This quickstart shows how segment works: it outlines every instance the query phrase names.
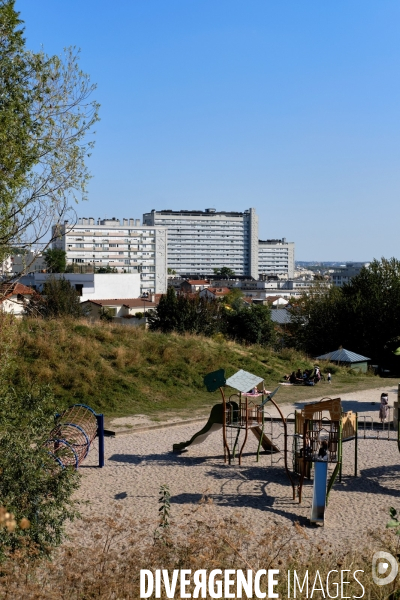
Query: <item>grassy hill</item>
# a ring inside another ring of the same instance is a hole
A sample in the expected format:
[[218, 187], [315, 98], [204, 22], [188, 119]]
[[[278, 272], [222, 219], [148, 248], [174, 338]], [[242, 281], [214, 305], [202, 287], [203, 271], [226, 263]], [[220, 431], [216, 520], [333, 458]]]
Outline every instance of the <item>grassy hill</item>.
[[[219, 401], [219, 393], [209, 394], [203, 384], [204, 374], [223, 367], [227, 376], [242, 368], [265, 378], [267, 389], [274, 389], [284, 374], [298, 367], [311, 368], [313, 361], [295, 351], [286, 349], [279, 352], [257, 346], [246, 347], [224, 340], [220, 335], [213, 339], [196, 336], [165, 335], [134, 328], [101, 324], [91, 325], [83, 321], [47, 321], [26, 319], [19, 323], [18, 356], [18, 367], [14, 383], [17, 388], [24, 383], [50, 384], [61, 408], [75, 402], [86, 403], [109, 416], [122, 416], [130, 414], [146, 414], [160, 419], [166, 413], [199, 410]], [[383, 381], [370, 375], [356, 375], [347, 369], [332, 366], [333, 382], [330, 386], [322, 382], [313, 388], [301, 387], [282, 387], [276, 397], [278, 401], [290, 402], [317, 396], [336, 395], [340, 392], [381, 386]], [[386, 386], [392, 380], [384, 380]]]

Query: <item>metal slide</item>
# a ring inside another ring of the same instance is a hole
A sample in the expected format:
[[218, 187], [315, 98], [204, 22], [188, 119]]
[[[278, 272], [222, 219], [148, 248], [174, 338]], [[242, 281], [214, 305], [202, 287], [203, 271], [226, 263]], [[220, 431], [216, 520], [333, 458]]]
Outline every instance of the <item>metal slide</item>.
[[310, 521], [313, 523], [317, 523], [324, 524], [324, 519], [326, 503], [327, 487], [328, 461], [317, 461], [313, 463], [315, 469], [314, 474], [313, 497], [312, 504]]

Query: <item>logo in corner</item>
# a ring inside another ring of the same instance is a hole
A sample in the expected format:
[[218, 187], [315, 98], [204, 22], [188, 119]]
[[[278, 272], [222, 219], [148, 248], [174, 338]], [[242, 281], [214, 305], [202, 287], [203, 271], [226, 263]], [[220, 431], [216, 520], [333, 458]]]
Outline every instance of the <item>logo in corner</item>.
[[380, 551], [373, 554], [372, 565], [372, 574], [373, 580], [377, 585], [382, 586], [386, 585], [394, 581], [398, 573], [398, 564], [396, 559], [391, 553]]

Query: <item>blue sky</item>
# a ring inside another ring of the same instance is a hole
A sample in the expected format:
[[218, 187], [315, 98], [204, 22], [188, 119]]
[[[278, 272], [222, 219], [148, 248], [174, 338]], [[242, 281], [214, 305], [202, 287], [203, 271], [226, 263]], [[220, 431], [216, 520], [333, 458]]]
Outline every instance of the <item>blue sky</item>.
[[93, 176], [88, 202], [78, 208], [79, 216], [141, 218], [144, 211], [153, 209], [193, 209], [242, 210], [255, 206], [260, 220], [260, 239], [284, 237], [296, 243], [296, 260], [368, 260], [382, 256], [399, 258], [400, 126], [400, 2], [396, 0], [120, 0], [17, 0], [16, 6], [25, 22], [28, 48], [59, 54], [65, 46], [75, 45], [81, 48], [81, 66], [98, 86], [95, 97], [101, 104], [101, 121], [96, 128], [96, 146], [88, 165]]

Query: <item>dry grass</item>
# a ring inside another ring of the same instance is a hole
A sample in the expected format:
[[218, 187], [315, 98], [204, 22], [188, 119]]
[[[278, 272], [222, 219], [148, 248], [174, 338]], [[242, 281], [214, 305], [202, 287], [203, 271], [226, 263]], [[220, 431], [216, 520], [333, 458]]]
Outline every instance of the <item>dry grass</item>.
[[[340, 571], [348, 569], [344, 579], [351, 582], [345, 589], [345, 597], [362, 596], [362, 591], [351, 575], [356, 570], [365, 571], [357, 575], [366, 590], [365, 598], [383, 600], [394, 590], [393, 586], [379, 587], [373, 583], [371, 575], [371, 559], [374, 545], [395, 553], [396, 537], [386, 534], [378, 539], [366, 538], [356, 551], [346, 550], [338, 554], [328, 547], [312, 546], [305, 531], [297, 525], [285, 528], [274, 525], [257, 535], [245, 527], [239, 518], [217, 520], [210, 503], [203, 500], [193, 513], [189, 524], [178, 528], [173, 525], [154, 536], [156, 525], [147, 522], [137, 523], [123, 521], [118, 513], [104, 522], [94, 519], [84, 523], [82, 529], [89, 533], [84, 547], [79, 539], [63, 547], [54, 557], [53, 562], [25, 561], [22, 556], [16, 556], [3, 565], [0, 577], [0, 599], [49, 600], [79, 600], [93, 598], [101, 600], [126, 600], [139, 598], [139, 581], [140, 569], [168, 569], [170, 577], [174, 569], [208, 570], [217, 569], [251, 569], [254, 573], [260, 569], [279, 569], [278, 586], [279, 597], [287, 598], [287, 572], [296, 570], [302, 581], [308, 569], [310, 583], [308, 594], [297, 591], [297, 598], [310, 597], [311, 587], [318, 570], [322, 582], [326, 582], [328, 571], [337, 570], [339, 574], [331, 574], [331, 583], [340, 582]], [[323, 598], [322, 592], [315, 591], [312, 598]], [[174, 598], [181, 597], [178, 585]], [[167, 598], [162, 585], [160, 597]], [[335, 598], [335, 588], [330, 587], [330, 592]]]
[[[203, 375], [215, 369], [224, 368], [228, 376], [241, 368], [264, 377], [268, 388], [274, 389], [283, 375], [298, 367], [310, 368], [314, 362], [298, 352], [288, 349], [277, 352], [258, 346], [242, 346], [218, 336], [214, 338], [186, 335], [167, 335], [134, 328], [105, 324], [91, 325], [84, 321], [47, 321], [26, 319], [18, 324], [18, 369], [12, 383], [17, 387], [29, 383], [50, 384], [61, 408], [74, 402], [87, 403], [111, 416], [121, 416], [140, 413], [163, 418], [165, 413], [208, 409], [210, 405], [219, 400], [216, 394], [208, 394], [203, 384]], [[381, 380], [370, 376], [352, 374], [346, 369], [337, 369], [331, 386], [323, 383], [314, 388], [302, 387], [282, 387], [277, 397], [280, 402], [297, 402], [314, 395], [338, 394], [342, 392], [381, 386]], [[390, 386], [391, 380], [384, 380]]]

